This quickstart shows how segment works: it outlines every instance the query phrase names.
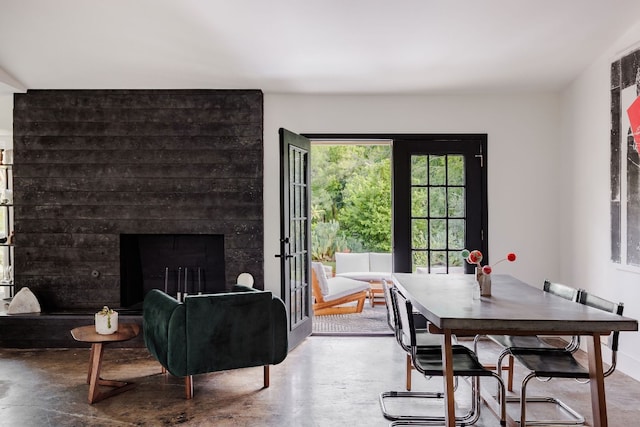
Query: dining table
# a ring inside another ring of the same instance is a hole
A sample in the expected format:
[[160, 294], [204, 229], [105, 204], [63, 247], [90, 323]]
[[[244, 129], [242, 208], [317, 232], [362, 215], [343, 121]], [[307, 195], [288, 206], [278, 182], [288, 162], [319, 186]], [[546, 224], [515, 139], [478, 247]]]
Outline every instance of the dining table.
[[[605, 337], [613, 331], [638, 331], [637, 320], [596, 309], [544, 292], [541, 287], [532, 286], [507, 274], [491, 274], [492, 286], [491, 296], [474, 297], [474, 290], [478, 285], [474, 274], [433, 274], [393, 273], [393, 282], [412, 304], [429, 322], [431, 331], [442, 335], [442, 350], [445, 397], [445, 418], [447, 427], [455, 427], [455, 409], [452, 355], [452, 336], [495, 335], [543, 335], [566, 336], [580, 335], [586, 337], [593, 426], [604, 427], [608, 426], [601, 345], [601, 337]], [[500, 414], [498, 401], [486, 399], [488, 405], [496, 415]], [[519, 424], [507, 415], [507, 425], [512, 426]]]

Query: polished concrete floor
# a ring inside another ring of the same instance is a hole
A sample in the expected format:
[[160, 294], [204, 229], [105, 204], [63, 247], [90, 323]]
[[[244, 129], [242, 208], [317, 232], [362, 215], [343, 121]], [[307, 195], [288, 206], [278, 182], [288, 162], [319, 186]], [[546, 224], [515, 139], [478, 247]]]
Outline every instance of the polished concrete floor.
[[[378, 400], [379, 392], [386, 390], [404, 390], [404, 354], [391, 337], [312, 337], [291, 352], [283, 364], [271, 367], [271, 388], [262, 389], [262, 368], [251, 368], [195, 376], [195, 396], [193, 400], [184, 400], [183, 380], [159, 373], [161, 368], [144, 349], [126, 349], [106, 348], [102, 376], [109, 379], [128, 379], [138, 383], [134, 389], [91, 405], [87, 404], [88, 386], [86, 382], [89, 349], [21, 350], [0, 349], [0, 426], [237, 426], [386, 426], [390, 423], [382, 416]], [[614, 373], [607, 381], [609, 425], [613, 427], [640, 425], [640, 384], [620, 373]], [[551, 383], [532, 384], [532, 391], [551, 391], [591, 419], [589, 386], [569, 380], [555, 380]], [[401, 405], [391, 401], [389, 409], [416, 412], [442, 410], [436, 403], [424, 401]], [[428, 381], [413, 372], [414, 389], [436, 389], [442, 384], [438, 378]], [[500, 425], [493, 415], [485, 406], [480, 420], [476, 425], [483, 427]], [[456, 401], [462, 410], [469, 403], [467, 383], [461, 382]], [[482, 360], [492, 361], [497, 349], [487, 342], [482, 344]], [[517, 407], [509, 404], [509, 412], [516, 415]], [[488, 378], [482, 383], [486, 387], [493, 386]]]

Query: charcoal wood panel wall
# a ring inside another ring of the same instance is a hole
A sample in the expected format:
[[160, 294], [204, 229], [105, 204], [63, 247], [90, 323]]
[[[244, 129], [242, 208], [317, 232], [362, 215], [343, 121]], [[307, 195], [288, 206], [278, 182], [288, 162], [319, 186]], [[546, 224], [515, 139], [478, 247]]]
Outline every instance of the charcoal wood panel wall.
[[255, 275], [257, 288], [263, 285], [263, 96], [260, 90], [38, 90], [15, 95], [14, 116], [15, 277], [17, 288], [29, 286], [46, 309], [95, 308], [107, 304], [117, 308], [120, 302], [119, 237], [120, 233], [167, 233], [224, 234], [227, 287], [245, 270]]

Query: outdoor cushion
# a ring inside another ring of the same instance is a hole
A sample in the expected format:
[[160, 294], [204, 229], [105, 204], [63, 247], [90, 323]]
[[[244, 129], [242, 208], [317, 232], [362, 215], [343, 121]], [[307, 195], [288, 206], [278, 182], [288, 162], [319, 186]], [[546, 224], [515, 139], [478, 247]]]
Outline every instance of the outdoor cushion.
[[388, 273], [376, 271], [369, 272], [367, 271], [359, 271], [357, 272], [340, 273], [335, 277], [341, 277], [356, 280], [370, 282], [380, 282], [384, 280], [388, 281], [392, 281], [392, 273]]
[[336, 264], [336, 274], [352, 272], [366, 272], [370, 271], [369, 264], [369, 253], [343, 253], [335, 252]]
[[375, 253], [371, 252], [373, 253], [369, 253], [369, 270], [372, 272], [384, 272], [388, 273], [392, 272], [392, 257], [390, 253]]
[[322, 295], [325, 296], [329, 294], [329, 289], [328, 280], [326, 276], [326, 271], [322, 263], [318, 262], [312, 262], [312, 268], [314, 269], [321, 291]]
[[329, 292], [327, 295], [323, 295], [325, 301], [331, 301], [336, 300], [345, 296], [353, 294], [360, 291], [366, 291], [370, 289], [369, 283], [365, 282], [342, 277], [335, 277], [328, 280]]
[[370, 282], [380, 282], [383, 280], [391, 281], [392, 277], [392, 257], [391, 253], [372, 253], [367, 252], [363, 253], [335, 253], [336, 263], [336, 276]]

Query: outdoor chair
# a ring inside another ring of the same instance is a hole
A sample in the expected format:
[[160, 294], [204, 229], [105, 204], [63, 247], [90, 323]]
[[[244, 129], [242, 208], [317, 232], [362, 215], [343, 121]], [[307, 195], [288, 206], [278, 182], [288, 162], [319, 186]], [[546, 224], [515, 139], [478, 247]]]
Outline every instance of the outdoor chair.
[[[589, 378], [589, 369], [578, 362], [573, 355], [572, 348], [564, 348], [527, 348], [513, 347], [508, 350], [529, 372], [522, 381], [520, 397], [521, 417], [521, 426], [529, 425], [576, 424], [584, 424], [584, 417], [564, 403], [552, 397], [543, 397], [536, 401], [553, 402], [558, 404], [572, 416], [573, 420], [532, 420], [526, 421], [526, 404], [534, 400], [526, 396], [527, 383], [534, 377], [548, 382], [551, 378], [573, 378], [580, 382], [587, 382]], [[619, 315], [623, 313], [623, 304], [611, 302], [581, 290], [579, 294], [579, 303], [601, 310]], [[616, 367], [619, 332], [615, 331], [602, 343], [611, 349], [611, 360], [609, 369], [603, 373], [605, 378], [613, 373]]]
[[314, 299], [313, 308], [315, 315], [348, 314], [357, 313], [361, 313], [364, 307], [365, 300], [370, 288], [369, 283], [342, 277], [335, 277], [327, 278], [325, 269], [322, 263], [316, 262], [312, 262], [312, 291]]
[[[413, 367], [426, 377], [443, 377], [443, 366], [441, 345], [427, 346], [419, 346], [413, 314], [413, 307], [410, 301], [404, 297], [396, 287], [391, 287], [391, 300], [396, 318], [396, 336], [400, 335], [404, 337], [397, 342], [409, 342]], [[480, 417], [480, 402], [479, 377], [493, 377], [497, 380], [499, 387], [498, 397], [500, 401], [501, 413], [501, 425], [506, 424], [506, 414], [505, 401], [506, 391], [501, 377], [494, 372], [484, 368], [473, 351], [462, 345], [453, 345], [453, 372], [455, 376], [472, 377], [471, 386], [472, 395], [471, 402], [471, 407], [467, 413], [461, 416], [456, 416], [456, 425], [467, 425], [475, 423]], [[444, 416], [430, 415], [407, 415], [391, 414], [384, 405], [384, 398], [403, 397], [444, 398], [444, 394], [440, 392], [385, 392], [380, 395], [380, 403], [384, 417], [393, 421], [390, 426], [405, 425], [427, 425], [442, 424], [445, 420]]]

